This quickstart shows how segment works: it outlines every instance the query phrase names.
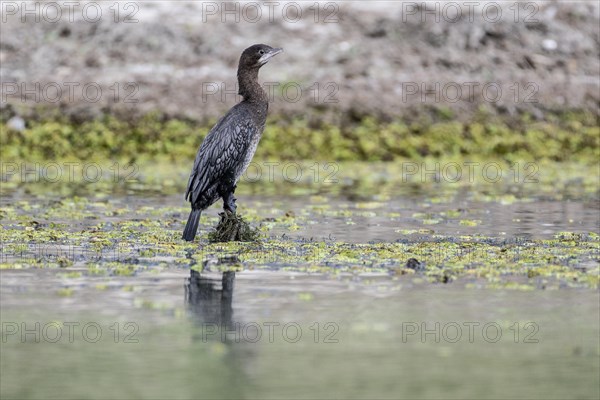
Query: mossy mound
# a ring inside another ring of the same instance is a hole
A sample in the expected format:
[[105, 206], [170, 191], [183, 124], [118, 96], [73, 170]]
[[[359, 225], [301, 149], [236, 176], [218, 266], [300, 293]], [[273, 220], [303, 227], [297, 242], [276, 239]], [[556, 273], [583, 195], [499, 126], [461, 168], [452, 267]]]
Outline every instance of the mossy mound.
[[239, 215], [228, 211], [220, 212], [220, 220], [214, 232], [210, 232], [208, 236], [209, 242], [213, 243], [218, 242], [228, 242], [232, 241], [249, 242], [256, 241], [259, 235], [257, 229], [253, 228]]

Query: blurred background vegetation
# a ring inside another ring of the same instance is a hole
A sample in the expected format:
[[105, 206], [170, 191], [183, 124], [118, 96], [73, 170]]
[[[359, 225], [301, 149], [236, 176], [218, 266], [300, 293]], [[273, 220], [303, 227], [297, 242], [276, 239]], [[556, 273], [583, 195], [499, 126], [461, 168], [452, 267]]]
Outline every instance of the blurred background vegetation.
[[[352, 161], [391, 161], [405, 159], [457, 157], [515, 160], [539, 160], [596, 162], [599, 155], [600, 53], [597, 2], [548, 2], [506, 4], [499, 19], [482, 18], [485, 1], [472, 10], [474, 19], [465, 6], [459, 19], [450, 10], [437, 21], [418, 3], [333, 3], [317, 15], [308, 3], [302, 10], [302, 17], [293, 22], [277, 11], [270, 20], [266, 7], [256, 23], [250, 9], [238, 21], [215, 14], [201, 2], [177, 3], [160, 2], [136, 3], [137, 8], [117, 14], [106, 5], [101, 19], [91, 22], [82, 17], [81, 6], [75, 7], [73, 23], [64, 16], [57, 22], [22, 20], [19, 14], [4, 15], [0, 50], [2, 89], [0, 144], [2, 160], [30, 162], [63, 159], [88, 160], [158, 160], [191, 162], [199, 144], [217, 118], [240, 99], [235, 94], [235, 72], [240, 51], [256, 41], [284, 47], [287, 51], [262, 70], [260, 80], [275, 87], [267, 126], [256, 159]], [[97, 102], [84, 98], [81, 88], [90, 84], [102, 90]], [[481, 89], [486, 83], [501, 88], [492, 101]], [[464, 90], [458, 101], [451, 89], [459, 85]], [[465, 83], [476, 83], [472, 96], [467, 96]], [[69, 96], [67, 83], [78, 84]], [[301, 88], [301, 95], [289, 90], [283, 87]], [[421, 93], [433, 89], [437, 94]]]
[[[527, 114], [514, 124], [500, 119], [464, 122], [450, 120], [408, 125], [402, 121], [383, 122], [368, 116], [358, 123], [346, 127], [324, 122], [313, 122], [303, 118], [287, 119], [282, 116], [271, 116], [256, 155], [257, 159], [298, 160], [375, 161], [418, 160], [428, 157], [468, 157], [472, 159], [504, 159], [508, 161], [537, 160], [569, 161], [575, 158], [590, 162], [597, 161], [600, 157], [598, 142], [600, 131], [594, 115], [590, 113], [567, 113], [563, 115], [549, 115], [546, 121], [531, 121]], [[143, 160], [165, 160], [170, 162], [194, 158], [199, 144], [211, 127], [187, 120], [167, 119], [157, 113], [150, 113], [134, 121], [125, 121], [109, 116], [75, 124], [67, 120], [31, 121], [23, 132], [8, 132], [2, 136], [3, 160], [50, 160], [61, 159], [97, 161], [111, 159], [132, 162]]]

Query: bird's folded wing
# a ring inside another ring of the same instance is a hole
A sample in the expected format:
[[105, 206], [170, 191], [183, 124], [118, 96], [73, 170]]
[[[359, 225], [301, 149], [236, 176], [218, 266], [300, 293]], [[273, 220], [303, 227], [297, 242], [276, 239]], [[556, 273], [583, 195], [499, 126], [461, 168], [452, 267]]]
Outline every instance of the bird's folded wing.
[[234, 108], [219, 121], [211, 130], [201, 145], [195, 160], [189, 180], [185, 198], [193, 204], [198, 200], [201, 194], [224, 178], [228, 174], [232, 174], [243, 160], [254, 128], [251, 119], [244, 118]]

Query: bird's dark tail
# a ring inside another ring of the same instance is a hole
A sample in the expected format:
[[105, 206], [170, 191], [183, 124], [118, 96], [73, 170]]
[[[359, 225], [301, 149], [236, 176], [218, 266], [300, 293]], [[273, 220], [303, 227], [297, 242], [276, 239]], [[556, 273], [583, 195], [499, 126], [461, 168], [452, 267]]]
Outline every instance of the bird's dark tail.
[[194, 209], [190, 212], [187, 223], [184, 230], [182, 238], [187, 241], [193, 241], [196, 235], [201, 214], [202, 210]]

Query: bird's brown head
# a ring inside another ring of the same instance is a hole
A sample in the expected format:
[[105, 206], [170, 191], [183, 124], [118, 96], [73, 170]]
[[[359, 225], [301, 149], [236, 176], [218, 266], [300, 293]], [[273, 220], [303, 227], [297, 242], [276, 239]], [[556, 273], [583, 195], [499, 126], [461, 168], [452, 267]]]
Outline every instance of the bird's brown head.
[[257, 69], [261, 67], [265, 64], [274, 56], [284, 51], [282, 48], [274, 48], [267, 45], [261, 44], [256, 44], [251, 46], [244, 50], [240, 58], [239, 67], [241, 69]]

